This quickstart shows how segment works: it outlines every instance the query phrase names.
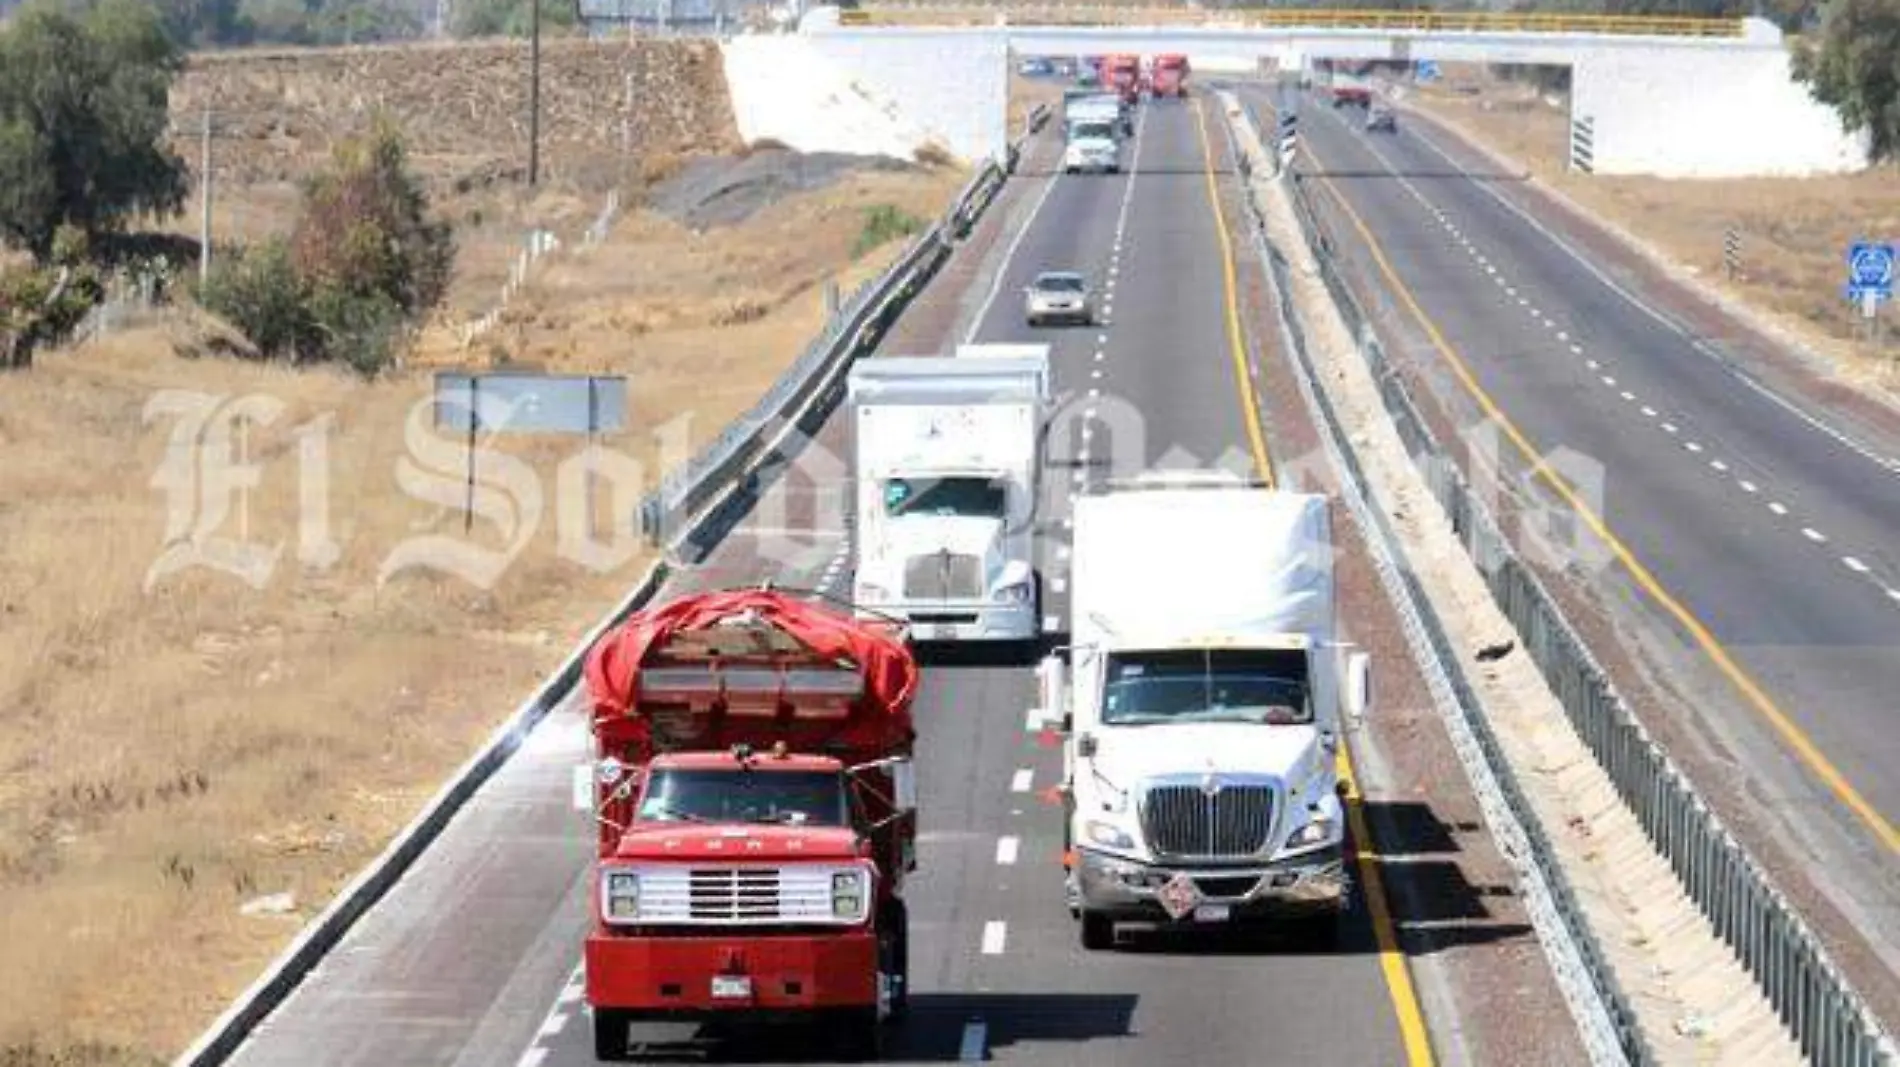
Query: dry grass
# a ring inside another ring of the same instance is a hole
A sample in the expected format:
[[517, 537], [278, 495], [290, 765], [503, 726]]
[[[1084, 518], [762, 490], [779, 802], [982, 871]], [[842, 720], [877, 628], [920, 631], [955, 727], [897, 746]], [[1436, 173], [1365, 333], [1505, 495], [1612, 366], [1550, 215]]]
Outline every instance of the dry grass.
[[[397, 479], [406, 420], [428, 393], [428, 375], [415, 367], [375, 386], [325, 371], [302, 373], [171, 353], [201, 346], [210, 326], [173, 316], [81, 350], [46, 355], [34, 370], [0, 380], [0, 795], [0, 1062], [64, 1063], [99, 1045], [99, 1063], [143, 1063], [175, 1053], [383, 843], [646, 566], [643, 550], [603, 573], [563, 559], [555, 546], [554, 468], [579, 442], [518, 440], [500, 444], [540, 476], [548, 507], [491, 590], [434, 572], [405, 572], [378, 586], [378, 570], [396, 546], [421, 534], [461, 535], [461, 515], [406, 496]], [[838, 273], [848, 285], [870, 269], [848, 261], [868, 204], [886, 201], [934, 217], [961, 174], [865, 175], [701, 238], [642, 213], [627, 216], [600, 248], [550, 259], [496, 338], [523, 360], [629, 374], [634, 432], [606, 442], [657, 472], [661, 457], [648, 429], [690, 410], [692, 436], [704, 440], [760, 393], [818, 327], [820, 279]], [[249, 435], [247, 454], [265, 463], [263, 482], [216, 533], [284, 545], [275, 571], [262, 589], [214, 571], [190, 570], [142, 587], [168, 536], [166, 497], [154, 483], [175, 419], [141, 423], [143, 407], [162, 390], [276, 397], [283, 413]], [[306, 568], [298, 558], [299, 426], [330, 415], [330, 528], [342, 554], [331, 566]], [[296, 896], [292, 915], [241, 917], [244, 901], [285, 890]], [[425, 362], [464, 359], [444, 324], [426, 334]], [[459, 500], [459, 442], [446, 439], [441, 484]], [[502, 529], [478, 520], [473, 540], [491, 549], [509, 548]], [[622, 497], [610, 512], [628, 522], [632, 500]]]
[[1009, 128], [1012, 138], [1022, 131], [1028, 115], [1038, 105], [1050, 106], [1052, 114], [1051, 121], [1059, 121], [1063, 92], [1068, 83], [1058, 78], [1026, 78], [1012, 74], [1009, 87], [1010, 104], [1009, 111]]
[[[1480, 74], [1451, 71], [1446, 86], [1425, 89], [1410, 99], [1430, 113], [1447, 119], [1610, 222], [1637, 236], [1697, 277], [1748, 302], [1832, 361], [1844, 379], [1865, 383], [1877, 380], [1879, 367], [1859, 333], [1861, 321], [1843, 298], [1845, 246], [1854, 238], [1900, 231], [1900, 169], [1882, 168], [1854, 175], [1791, 179], [1719, 179], [1689, 180], [1581, 175], [1567, 170], [1567, 121], [1565, 109], [1551, 106], [1527, 86], [1496, 81]], [[1724, 233], [1732, 226], [1742, 233], [1743, 275], [1729, 282], [1723, 267]]]

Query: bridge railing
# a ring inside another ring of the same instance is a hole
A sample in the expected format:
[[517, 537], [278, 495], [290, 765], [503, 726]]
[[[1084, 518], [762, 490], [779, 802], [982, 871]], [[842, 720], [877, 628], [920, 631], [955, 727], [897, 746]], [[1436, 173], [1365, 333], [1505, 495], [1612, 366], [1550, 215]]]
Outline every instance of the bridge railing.
[[1195, 26], [1251, 28], [1400, 30], [1447, 33], [1582, 33], [1633, 36], [1739, 38], [1745, 35], [1743, 19], [1682, 16], [1605, 15], [1584, 13], [1471, 11], [1465, 12], [1293, 8], [1229, 9], [1214, 11], [1136, 4], [1046, 2], [1037, 4], [942, 2], [931, 0], [877, 0], [840, 13], [845, 25], [924, 25], [957, 21], [993, 23], [1000, 17], [1015, 25], [1106, 25]]

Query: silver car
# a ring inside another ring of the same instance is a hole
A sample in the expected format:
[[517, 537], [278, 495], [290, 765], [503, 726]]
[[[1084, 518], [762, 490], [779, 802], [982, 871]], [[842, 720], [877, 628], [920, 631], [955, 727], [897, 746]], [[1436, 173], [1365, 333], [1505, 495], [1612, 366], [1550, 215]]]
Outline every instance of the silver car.
[[1029, 325], [1034, 326], [1053, 321], [1077, 323], [1087, 325], [1093, 322], [1090, 296], [1086, 280], [1080, 273], [1055, 271], [1040, 273], [1026, 289], [1026, 317]]
[[1380, 132], [1397, 133], [1396, 113], [1389, 107], [1375, 104], [1369, 107], [1365, 122], [1366, 132]]

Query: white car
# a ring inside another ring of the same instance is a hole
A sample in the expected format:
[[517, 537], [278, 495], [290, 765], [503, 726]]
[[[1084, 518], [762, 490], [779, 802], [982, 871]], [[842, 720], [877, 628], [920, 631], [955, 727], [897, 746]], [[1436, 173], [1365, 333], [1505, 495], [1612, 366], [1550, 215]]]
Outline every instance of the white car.
[[1026, 289], [1026, 320], [1031, 327], [1050, 321], [1064, 321], [1087, 325], [1093, 322], [1090, 294], [1083, 275], [1072, 272], [1055, 271], [1040, 273]]
[[1082, 138], [1069, 141], [1065, 150], [1063, 167], [1066, 173], [1074, 174], [1080, 172], [1118, 173], [1120, 169], [1120, 148], [1113, 138]]

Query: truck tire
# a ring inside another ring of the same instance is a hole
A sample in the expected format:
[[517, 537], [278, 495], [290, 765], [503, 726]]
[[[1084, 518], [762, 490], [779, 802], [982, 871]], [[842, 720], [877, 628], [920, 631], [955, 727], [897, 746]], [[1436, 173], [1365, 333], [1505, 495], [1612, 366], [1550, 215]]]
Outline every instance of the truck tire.
[[630, 1020], [624, 1012], [612, 1009], [597, 1008], [592, 1011], [592, 1025], [595, 1060], [601, 1062], [622, 1062], [630, 1059]]
[[841, 1057], [846, 1062], [876, 1062], [883, 1056], [885, 1031], [875, 1006], [869, 1009], [861, 1009], [848, 1012], [838, 1019], [837, 1042]]
[[888, 928], [891, 932], [889, 970], [892, 980], [893, 987], [889, 1005], [889, 1018], [894, 1021], [905, 1018], [909, 1010], [909, 942], [907, 906], [900, 900], [893, 904], [887, 919]]
[[1115, 929], [1112, 919], [1105, 914], [1083, 910], [1081, 914], [1080, 937], [1083, 948], [1090, 951], [1104, 951], [1113, 949]]

